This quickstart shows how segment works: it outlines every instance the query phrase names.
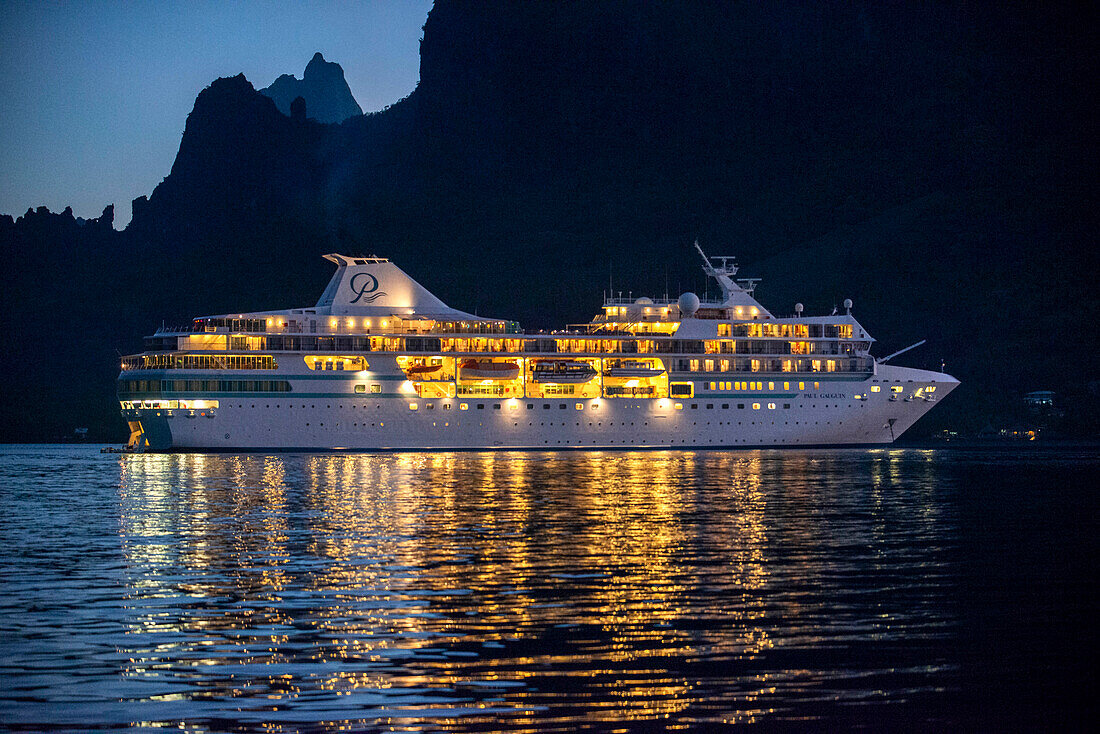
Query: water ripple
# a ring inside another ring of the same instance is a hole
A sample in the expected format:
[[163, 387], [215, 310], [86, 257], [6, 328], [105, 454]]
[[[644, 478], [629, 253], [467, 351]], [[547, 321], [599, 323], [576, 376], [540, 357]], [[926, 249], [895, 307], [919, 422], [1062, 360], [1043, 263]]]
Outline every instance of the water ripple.
[[637, 726], [712, 727], [749, 722], [802, 724], [860, 721], [869, 710], [882, 720], [939, 722], [960, 681], [960, 522], [958, 470], [966, 457], [918, 450], [747, 452], [105, 456], [80, 448], [12, 447], [0, 454], [0, 589], [0, 722], [13, 729], [187, 726], [196, 730], [296, 730], [302, 726], [458, 730], [501, 728], [548, 731]]

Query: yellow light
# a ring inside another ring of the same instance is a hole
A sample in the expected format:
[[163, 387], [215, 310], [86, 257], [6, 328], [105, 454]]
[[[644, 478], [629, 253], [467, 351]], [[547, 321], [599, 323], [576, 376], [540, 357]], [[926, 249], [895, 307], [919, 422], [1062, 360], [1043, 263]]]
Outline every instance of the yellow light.
[[366, 328], [370, 328], [371, 324], [371, 322], [368, 318], [367, 320], [365, 320], [364, 324]]
[[738, 316], [742, 315], [743, 311], [742, 307], [739, 306], [735, 308], [735, 311]]
[[383, 328], [387, 327], [388, 323], [386, 320], [381, 321], [381, 325]]
[[578, 412], [579, 411], [583, 410], [583, 404], [581, 403], [577, 403], [575, 404], [575, 408]]
[[269, 327], [273, 324], [273, 320], [272, 318], [268, 318], [266, 321], [267, 326], [269, 326]]
[[752, 409], [754, 410], [758, 410], [762, 407], [760, 403], [753, 403], [752, 405]]
[[675, 403], [673, 407], [677, 410], [682, 410], [683, 408], [682, 403]]
[[347, 323], [348, 327], [350, 328], [354, 328], [355, 324], [355, 322], [353, 318], [348, 318]]
[[750, 314], [755, 317], [758, 313], [758, 309], [756, 307], [752, 307], [751, 309], [750, 307]]
[[875, 393], [880, 392], [880, 386], [875, 385], [877, 386], [871, 386], [870, 391]]
[[334, 329], [337, 325], [337, 319], [333, 318], [331, 319], [330, 320], [330, 327]]
[[460, 407], [459, 405], [460, 410], [464, 410], [462, 411], [468, 410], [468, 404], [466, 403], [460, 403]]
[[415, 412], [418, 408], [418, 404], [414, 402], [410, 402], [412, 403], [409, 403], [409, 409]]

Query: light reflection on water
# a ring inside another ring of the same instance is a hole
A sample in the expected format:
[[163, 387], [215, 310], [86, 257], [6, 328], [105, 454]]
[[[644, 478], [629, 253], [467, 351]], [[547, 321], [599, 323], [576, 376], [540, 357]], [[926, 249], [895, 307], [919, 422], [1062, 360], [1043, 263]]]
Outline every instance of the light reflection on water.
[[6, 521], [3, 527], [0, 723], [34, 725], [188, 721], [201, 728], [293, 728], [305, 722], [462, 730], [498, 726], [554, 730], [625, 723], [698, 726], [759, 721], [842, 721], [851, 707], [905, 707], [955, 689], [958, 665], [947, 642], [957, 635], [954, 486], [931, 451], [470, 453], [100, 456], [85, 450], [4, 455]]

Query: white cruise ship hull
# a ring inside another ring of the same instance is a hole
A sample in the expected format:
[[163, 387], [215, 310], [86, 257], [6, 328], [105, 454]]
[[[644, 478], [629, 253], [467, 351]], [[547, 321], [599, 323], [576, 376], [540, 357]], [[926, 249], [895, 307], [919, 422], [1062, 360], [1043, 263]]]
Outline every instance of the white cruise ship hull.
[[882, 445], [894, 442], [936, 403], [914, 395], [933, 385], [940, 400], [959, 383], [944, 373], [881, 365], [874, 376], [818, 377], [818, 391], [697, 391], [692, 399], [569, 398], [545, 399], [465, 397], [428, 400], [402, 390], [411, 387], [399, 374], [391, 375], [389, 392], [372, 395], [353, 392], [359, 376], [334, 374], [324, 380], [290, 378], [292, 392], [222, 398], [216, 410], [194, 411], [136, 408], [126, 417], [139, 422], [149, 451], [392, 450], [731, 448]]

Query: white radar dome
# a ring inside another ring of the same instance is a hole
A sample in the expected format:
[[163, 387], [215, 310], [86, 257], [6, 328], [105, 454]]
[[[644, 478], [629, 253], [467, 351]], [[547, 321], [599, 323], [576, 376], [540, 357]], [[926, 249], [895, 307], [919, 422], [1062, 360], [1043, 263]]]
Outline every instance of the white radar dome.
[[688, 292], [681, 295], [678, 300], [679, 309], [681, 313], [681, 317], [692, 317], [699, 308], [700, 302], [698, 295]]
[[801, 303], [796, 303], [794, 307], [795, 311], [797, 314], [801, 314], [803, 312], [804, 308], [803, 304]]
[[635, 300], [635, 305], [652, 305], [653, 303], [652, 299], [645, 297], [641, 297]]
[[851, 309], [853, 305], [853, 301], [850, 299], [845, 299], [843, 302], [843, 307], [848, 310], [850, 310]]

